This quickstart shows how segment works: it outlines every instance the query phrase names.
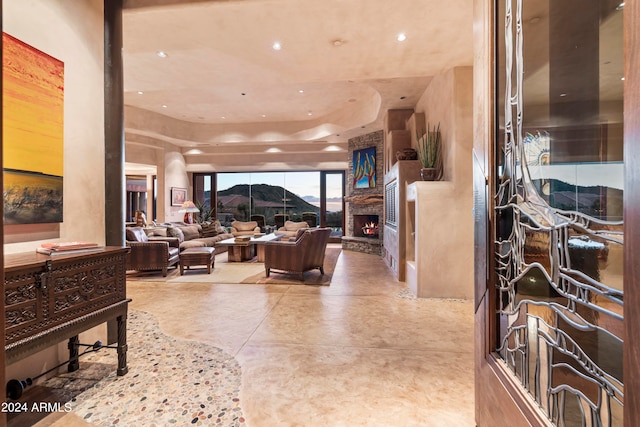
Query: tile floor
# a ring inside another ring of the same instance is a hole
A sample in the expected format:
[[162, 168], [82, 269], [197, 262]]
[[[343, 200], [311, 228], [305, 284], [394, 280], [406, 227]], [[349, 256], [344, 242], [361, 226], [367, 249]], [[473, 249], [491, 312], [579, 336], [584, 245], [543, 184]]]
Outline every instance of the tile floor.
[[[167, 285], [164, 281], [128, 283], [128, 294], [133, 300], [131, 308], [149, 313], [157, 319], [163, 333], [179, 339], [194, 340], [217, 347], [236, 358], [241, 368], [240, 406], [249, 427], [294, 426], [315, 427], [350, 426], [474, 426], [473, 321], [473, 303], [468, 301], [411, 298], [403, 284], [395, 280], [379, 256], [343, 251], [339, 258], [331, 285], [319, 287], [296, 285], [213, 285], [197, 283]], [[53, 414], [37, 424], [69, 427], [90, 425], [72, 412], [64, 415]]]

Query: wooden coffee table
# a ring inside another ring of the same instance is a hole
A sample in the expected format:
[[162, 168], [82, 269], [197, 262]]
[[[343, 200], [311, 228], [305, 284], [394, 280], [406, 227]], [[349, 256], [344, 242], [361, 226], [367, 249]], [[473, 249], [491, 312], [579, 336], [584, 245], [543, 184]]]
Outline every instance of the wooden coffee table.
[[220, 241], [214, 244], [217, 247], [227, 247], [228, 251], [228, 262], [241, 262], [250, 260], [257, 254], [259, 262], [264, 262], [264, 243], [280, 239], [281, 235], [279, 234], [272, 233], [257, 237], [251, 237], [251, 239], [247, 241], [237, 241], [233, 238]]

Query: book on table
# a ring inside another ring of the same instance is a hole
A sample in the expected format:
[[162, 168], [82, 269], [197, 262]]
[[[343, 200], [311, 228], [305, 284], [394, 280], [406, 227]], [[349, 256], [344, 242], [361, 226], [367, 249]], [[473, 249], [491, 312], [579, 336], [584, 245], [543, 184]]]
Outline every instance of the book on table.
[[59, 242], [43, 243], [40, 248], [36, 248], [36, 252], [47, 255], [59, 255], [95, 251], [104, 248], [96, 243], [90, 242], [72, 241], [74, 242]]

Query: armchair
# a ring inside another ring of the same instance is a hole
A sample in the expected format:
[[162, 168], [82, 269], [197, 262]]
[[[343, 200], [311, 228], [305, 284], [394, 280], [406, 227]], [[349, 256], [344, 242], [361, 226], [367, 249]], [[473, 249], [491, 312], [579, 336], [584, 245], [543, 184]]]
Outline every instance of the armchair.
[[313, 228], [317, 226], [318, 224], [318, 214], [315, 212], [303, 212], [302, 215], [302, 220], [308, 223], [309, 227]]
[[249, 235], [251, 236], [255, 234], [260, 232], [260, 228], [257, 222], [255, 221], [241, 222], [243, 221], [233, 221], [231, 224], [231, 234], [235, 237], [245, 235]]
[[126, 270], [148, 271], [149, 270], [161, 270], [166, 278], [168, 267], [177, 266], [179, 259], [178, 239], [174, 238], [158, 239], [150, 240], [144, 231], [141, 227], [127, 227], [126, 232], [127, 246], [131, 248], [130, 252], [126, 255]]
[[260, 228], [261, 232], [265, 232], [266, 220], [264, 215], [256, 214], [250, 216], [251, 221], [255, 221]]
[[282, 235], [281, 240], [291, 239], [292, 238], [297, 237], [297, 232], [301, 229], [305, 229], [309, 228], [308, 222], [302, 221], [298, 222], [294, 221], [286, 221], [282, 227], [278, 228], [277, 233]]
[[285, 222], [289, 220], [289, 215], [287, 214], [275, 214], [274, 217], [276, 228], [280, 228], [284, 226]]
[[326, 248], [331, 231], [329, 228], [315, 228], [313, 229], [300, 230], [296, 241], [273, 241], [265, 243], [265, 269], [266, 277], [269, 277], [271, 269], [294, 273], [298, 273], [301, 280], [304, 280], [303, 272], [318, 268], [323, 276], [324, 274], [323, 266]]

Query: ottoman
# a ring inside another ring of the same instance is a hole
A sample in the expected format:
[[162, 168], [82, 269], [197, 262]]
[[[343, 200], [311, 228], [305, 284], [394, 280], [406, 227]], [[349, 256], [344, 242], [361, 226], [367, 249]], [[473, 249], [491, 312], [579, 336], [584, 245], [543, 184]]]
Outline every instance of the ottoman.
[[195, 247], [191, 248], [187, 248], [179, 254], [180, 274], [183, 275], [185, 268], [189, 269], [194, 266], [200, 266], [200, 268], [207, 268], [207, 273], [210, 274], [215, 262], [215, 248], [211, 247]]

